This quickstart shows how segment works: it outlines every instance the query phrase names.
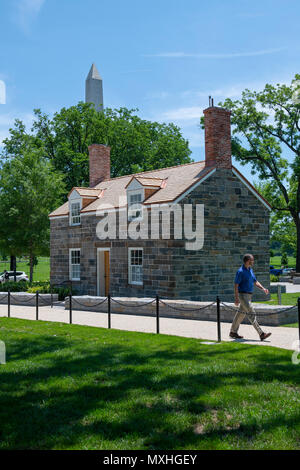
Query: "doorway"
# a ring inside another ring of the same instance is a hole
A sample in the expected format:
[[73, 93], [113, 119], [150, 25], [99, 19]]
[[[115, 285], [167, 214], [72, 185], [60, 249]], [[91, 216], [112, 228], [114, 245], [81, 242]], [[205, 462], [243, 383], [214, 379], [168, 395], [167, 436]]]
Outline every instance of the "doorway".
[[97, 296], [106, 296], [109, 294], [110, 280], [110, 248], [97, 248]]

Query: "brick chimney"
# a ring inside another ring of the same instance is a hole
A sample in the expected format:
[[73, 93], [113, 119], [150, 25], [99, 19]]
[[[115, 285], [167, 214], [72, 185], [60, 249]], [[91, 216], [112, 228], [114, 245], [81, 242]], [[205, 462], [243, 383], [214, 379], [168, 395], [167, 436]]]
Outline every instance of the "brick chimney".
[[206, 166], [215, 166], [217, 167], [231, 169], [232, 165], [231, 154], [231, 136], [230, 111], [224, 109], [219, 107], [215, 107], [212, 105], [203, 111], [204, 115], [205, 139], [205, 158]]
[[93, 187], [102, 181], [110, 178], [110, 147], [100, 144], [93, 144], [88, 147], [89, 151], [89, 187]]

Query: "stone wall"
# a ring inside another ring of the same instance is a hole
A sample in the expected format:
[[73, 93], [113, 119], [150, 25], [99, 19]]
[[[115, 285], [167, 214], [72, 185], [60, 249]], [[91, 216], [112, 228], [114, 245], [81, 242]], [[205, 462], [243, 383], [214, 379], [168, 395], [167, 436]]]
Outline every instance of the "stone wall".
[[[204, 245], [202, 250], [196, 251], [186, 251], [183, 247], [173, 248], [174, 258], [173, 273], [176, 280], [176, 297], [194, 300], [210, 300], [219, 294], [223, 301], [233, 301], [234, 279], [237, 270], [243, 263], [242, 258], [245, 253], [253, 253], [255, 260], [254, 269], [257, 279], [264, 287], [269, 288], [270, 284], [269, 267], [269, 212], [236, 176], [230, 170], [218, 168], [216, 172], [202, 183], [191, 193], [182, 200], [182, 204], [204, 204], [205, 209], [204, 216]], [[253, 301], [268, 299], [262, 291], [254, 287]]]
[[[203, 321], [217, 321], [217, 308], [216, 304], [213, 305], [209, 302], [200, 302], [176, 300], [165, 300], [159, 303], [159, 316], [167, 318], [189, 319]], [[111, 302], [111, 314], [122, 314], [142, 316], [151, 316], [156, 317], [156, 302], [151, 302], [152, 298], [133, 298], [115, 297]], [[255, 309], [258, 315], [259, 324], [263, 326], [277, 326], [290, 323], [296, 323], [298, 316], [297, 307], [291, 310], [279, 313], [289, 307], [288, 306], [255, 304]], [[105, 297], [82, 296], [78, 297], [74, 296], [72, 303], [72, 310], [101, 312], [107, 315], [108, 309], [108, 305]], [[220, 314], [221, 322], [231, 323], [236, 312], [231, 309], [236, 308], [233, 303], [226, 303], [226, 309], [221, 303], [220, 310]], [[69, 309], [69, 298], [65, 299], [65, 309]], [[246, 316], [242, 323], [251, 324]], [[192, 311], [198, 308], [202, 309], [198, 311]]]
[[[154, 297], [157, 293], [160, 297], [208, 301], [215, 300], [217, 294], [225, 301], [233, 301], [233, 284], [236, 271], [242, 264], [242, 256], [247, 252], [253, 253], [255, 260], [254, 271], [257, 278], [265, 287], [269, 288], [269, 212], [236, 176], [228, 169], [218, 168], [215, 173], [203, 182], [181, 201], [181, 204], [204, 204], [204, 244], [201, 250], [192, 251], [185, 248], [185, 241], [173, 239], [165, 240], [121, 240], [100, 241], [96, 235], [96, 226], [99, 219], [95, 215], [81, 216], [81, 226], [69, 226], [68, 218], [51, 219], [51, 283], [60, 283], [69, 279], [69, 248], [81, 248], [81, 281], [72, 283], [79, 294], [97, 295], [97, 247], [110, 247], [110, 293], [114, 296]], [[144, 249], [143, 286], [128, 285], [128, 247], [140, 247]], [[255, 288], [254, 300], [268, 300], [262, 292]], [[192, 222], [195, 227], [195, 213]]]
[[[10, 305], [35, 306], [36, 304], [36, 295], [32, 293], [22, 292], [12, 292], [10, 296]], [[47, 304], [51, 305], [51, 294], [39, 294], [39, 305], [42, 307]], [[8, 305], [8, 298], [5, 292], [0, 292], [0, 304]], [[57, 303], [58, 299], [58, 294], [52, 294], [52, 301]]]

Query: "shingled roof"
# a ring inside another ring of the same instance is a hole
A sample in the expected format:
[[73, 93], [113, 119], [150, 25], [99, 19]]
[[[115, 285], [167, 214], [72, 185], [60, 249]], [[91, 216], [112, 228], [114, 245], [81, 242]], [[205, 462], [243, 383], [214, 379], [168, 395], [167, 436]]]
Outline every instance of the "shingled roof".
[[[144, 186], [156, 186], [159, 188], [143, 202], [146, 205], [168, 203], [175, 201], [186, 192], [203, 179], [215, 171], [215, 167], [207, 167], [204, 161], [200, 161], [157, 170], [153, 170], [114, 178], [103, 181], [93, 188], [73, 188], [71, 192], [75, 189], [82, 196], [98, 196], [81, 210], [81, 214], [87, 214], [105, 209], [127, 207], [127, 202], [126, 191], [129, 183], [135, 178]], [[243, 176], [237, 169], [232, 166], [232, 170], [234, 170], [238, 177], [243, 180], [250, 190], [263, 202], [270, 208], [269, 204]], [[69, 213], [69, 205], [68, 201], [50, 214], [49, 217], [67, 216]]]

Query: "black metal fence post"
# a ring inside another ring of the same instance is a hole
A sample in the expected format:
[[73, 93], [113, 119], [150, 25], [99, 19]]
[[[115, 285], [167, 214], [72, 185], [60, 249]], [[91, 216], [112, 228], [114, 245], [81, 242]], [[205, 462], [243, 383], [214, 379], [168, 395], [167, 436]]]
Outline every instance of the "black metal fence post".
[[69, 323], [72, 324], [72, 292], [71, 290], [69, 297]]
[[111, 326], [111, 296], [109, 293], [107, 298], [108, 304], [108, 327], [110, 330]]
[[51, 284], [50, 288], [51, 298], [51, 308], [53, 308], [53, 287]]
[[159, 318], [159, 297], [160, 296], [156, 295], [156, 332], [158, 335], [160, 331]]
[[8, 318], [10, 318], [10, 306], [11, 302], [10, 295], [10, 289], [8, 289]]
[[216, 300], [217, 304], [217, 326], [218, 342], [221, 342], [221, 330], [220, 313], [220, 300], [218, 296], [217, 296]]
[[36, 320], [40, 319], [39, 318], [38, 312], [39, 304], [39, 293], [37, 290], [36, 295]]

